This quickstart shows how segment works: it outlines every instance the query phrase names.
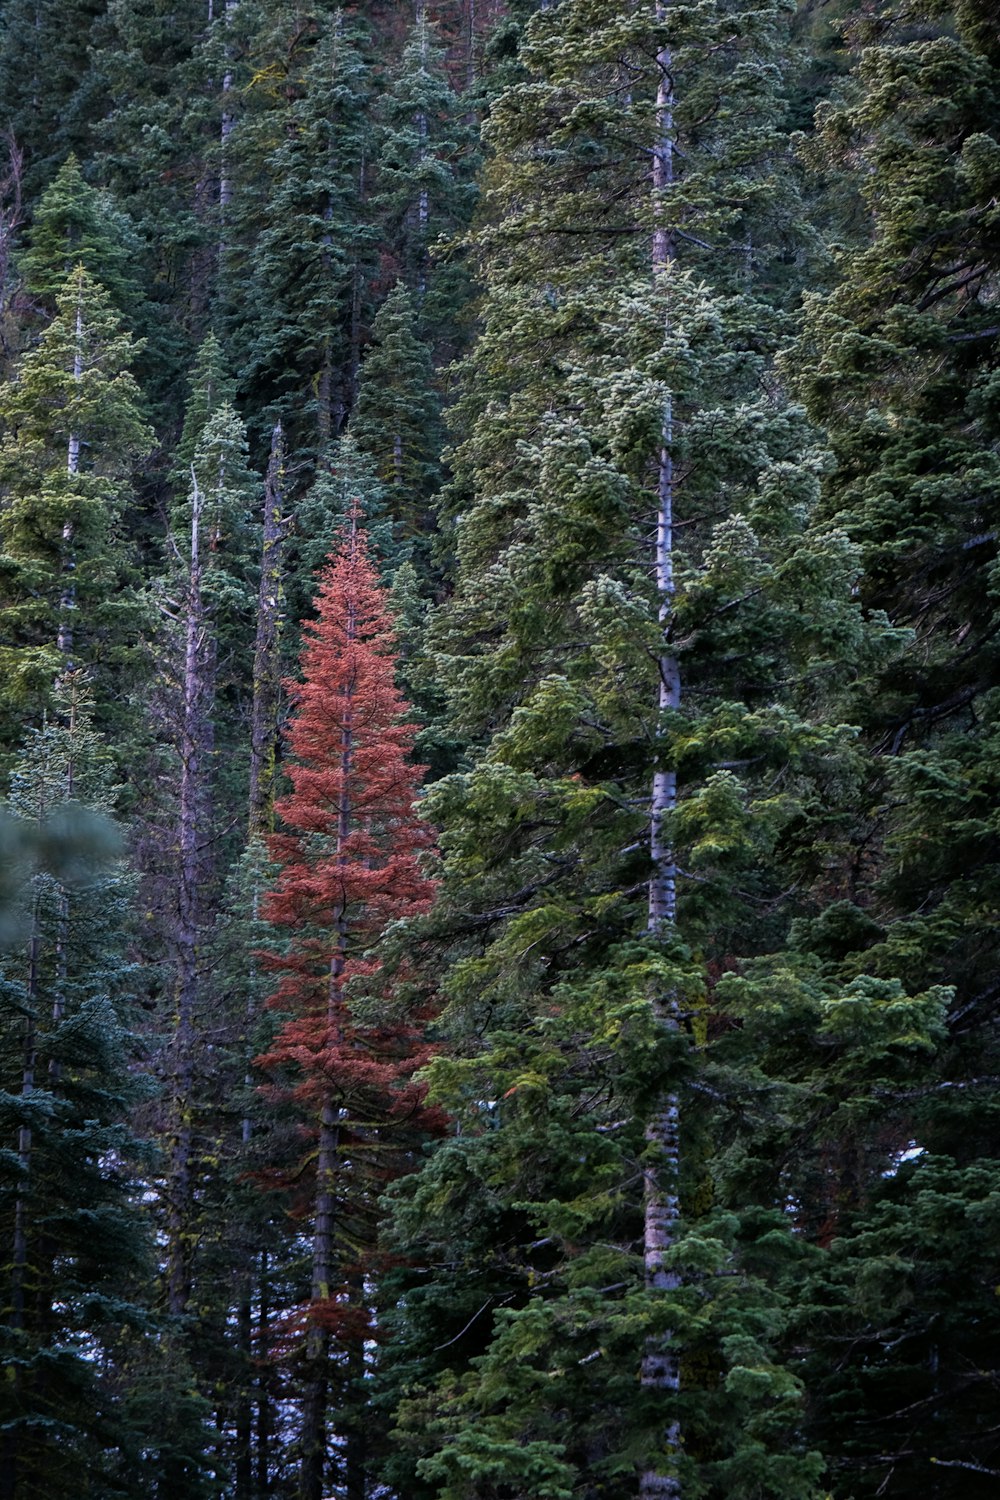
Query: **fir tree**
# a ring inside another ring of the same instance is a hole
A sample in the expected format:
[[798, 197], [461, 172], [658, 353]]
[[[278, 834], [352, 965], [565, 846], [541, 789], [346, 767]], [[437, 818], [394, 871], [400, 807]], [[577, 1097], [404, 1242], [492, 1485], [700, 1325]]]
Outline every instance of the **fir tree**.
[[[833, 1456], [837, 1494], [854, 1494], [860, 1485], [888, 1496], [987, 1494], [995, 1480], [996, 1448], [985, 1413], [995, 1363], [970, 1351], [969, 1329], [986, 1334], [996, 1316], [987, 1261], [930, 1231], [928, 1207], [936, 1202], [950, 1226], [977, 1221], [996, 1185], [995, 937], [981, 916], [994, 902], [999, 867], [987, 824], [994, 793], [997, 732], [994, 510], [1000, 475], [997, 462], [995, 281], [1000, 245], [990, 204], [1000, 184], [1000, 57], [990, 5], [967, 0], [945, 24], [937, 7], [921, 5], [857, 30], [858, 73], [842, 104], [822, 111], [813, 155], [834, 184], [847, 168], [858, 185], [869, 234], [858, 248], [841, 256], [839, 286], [807, 302], [805, 332], [789, 366], [815, 417], [825, 424], [837, 463], [825, 486], [825, 510], [856, 541], [863, 564], [861, 599], [912, 632], [911, 648], [868, 679], [860, 712], [868, 758], [852, 848], [830, 872], [837, 905], [816, 932], [828, 972], [851, 977], [864, 970], [911, 988], [955, 986], [940, 1049], [922, 1076], [883, 1084], [879, 1122], [865, 1116], [827, 1156], [832, 1165], [831, 1268], [803, 1300], [815, 1300], [816, 1429]], [[871, 1146], [877, 1130], [897, 1153], [890, 1172]], [[842, 1365], [830, 1362], [828, 1334], [851, 1351]], [[880, 1278], [893, 1254], [906, 1269], [900, 1282]]]
[[[224, 268], [224, 293], [230, 344], [242, 373], [241, 386], [251, 412], [270, 426], [280, 416], [289, 443], [312, 459], [338, 431], [354, 398], [372, 235], [364, 216], [364, 183], [370, 152], [367, 114], [370, 82], [359, 50], [358, 25], [337, 9], [324, 10], [303, 25], [298, 12], [280, 7], [263, 22], [252, 7], [241, 6], [236, 19], [241, 26], [256, 22], [254, 75], [244, 94], [243, 116], [231, 140], [232, 190], [229, 218], [232, 227]], [[257, 309], [251, 322], [245, 317], [247, 306]]]
[[176, 1020], [169, 1065], [172, 1087], [172, 1167], [167, 1195], [169, 1210], [168, 1299], [171, 1313], [183, 1314], [190, 1296], [192, 1225], [195, 1215], [197, 1162], [194, 1141], [196, 1055], [195, 1036], [199, 1018], [199, 954], [207, 922], [206, 894], [212, 877], [208, 853], [213, 791], [227, 784], [215, 771], [221, 753], [233, 747], [229, 736], [216, 734], [222, 684], [245, 681], [250, 661], [253, 591], [249, 575], [253, 541], [248, 515], [251, 479], [246, 467], [246, 434], [234, 409], [225, 402], [208, 419], [195, 446], [186, 505], [175, 507], [168, 547], [168, 571], [159, 599], [165, 637], [163, 654], [173, 701], [165, 706], [179, 772], [173, 838], [175, 899], [168, 922], [175, 982]]
[[387, 506], [401, 534], [409, 541], [425, 536], [431, 527], [430, 500], [440, 481], [440, 405], [430, 351], [418, 331], [412, 297], [400, 282], [382, 305], [372, 327], [373, 340], [363, 365], [357, 408], [351, 420], [350, 435], [361, 450], [372, 457], [377, 475], [387, 494]]
[[469, 223], [476, 198], [474, 130], [468, 119], [468, 105], [449, 84], [441, 39], [421, 3], [413, 29], [404, 45], [394, 77], [378, 102], [376, 209], [380, 212], [394, 271], [416, 300], [425, 327], [433, 330], [438, 349], [453, 352], [469, 291], [465, 271], [455, 258], [435, 263], [434, 252]]
[[[858, 564], [846, 539], [814, 515], [823, 459], [775, 381], [768, 355], [782, 344], [784, 287], [776, 253], [794, 241], [796, 204], [775, 169], [784, 151], [775, 96], [782, 18], [770, 5], [615, 13], [571, 3], [535, 16], [522, 49], [531, 77], [496, 100], [488, 127], [496, 150], [481, 242], [488, 285], [483, 334], [461, 388], [452, 506], [459, 567], [456, 595], [435, 629], [438, 663], [449, 679], [456, 725], [477, 738], [472, 768], [444, 779], [429, 797], [448, 854], [436, 927], [452, 945], [445, 983], [460, 1056], [432, 1064], [433, 1096], [461, 1117], [463, 1137], [400, 1190], [399, 1243], [421, 1263], [392, 1318], [402, 1324], [400, 1428], [410, 1459], [393, 1474], [408, 1492], [434, 1494], [801, 1496], [818, 1492], [820, 1457], [799, 1440], [801, 1387], [785, 1355], [785, 1278], [803, 1254], [774, 1195], [748, 1192], [717, 1142], [750, 1134], [738, 1061], [716, 1064], [712, 992], [719, 973], [783, 941], [798, 903], [823, 876], [815, 851], [835, 836], [825, 788], [853, 776], [853, 737], [834, 712], [846, 654], [873, 660], [894, 648], [883, 622], [867, 628], [850, 596]], [[469, 1196], [485, 1182], [492, 1192], [489, 1244], [478, 1239]], [[447, 1335], [422, 1352], [406, 1321], [412, 1304], [418, 1329], [443, 1314]], [[453, 1232], [462, 1248], [457, 1264], [443, 1249]]]
[[[419, 772], [406, 758], [415, 734], [393, 679], [394, 655], [391, 623], [355, 512], [320, 583], [317, 622], [308, 625], [289, 736], [291, 792], [276, 805], [286, 831], [270, 840], [281, 873], [265, 907], [269, 920], [289, 934], [288, 950], [269, 960], [282, 977], [270, 1003], [288, 1015], [259, 1065], [286, 1083], [316, 1142], [310, 1222], [312, 1244], [310, 1292], [304, 1318], [300, 1494], [303, 1500], [320, 1500], [328, 1471], [331, 1350], [345, 1351], [348, 1378], [357, 1376], [366, 1323], [359, 1256], [372, 1242], [371, 1217], [379, 1184], [399, 1169], [402, 1154], [421, 1122], [421, 1091], [411, 1078], [423, 1055], [418, 1025], [379, 994], [379, 963], [367, 953], [393, 918], [426, 908], [434, 886], [420, 862], [433, 834], [414, 809]], [[349, 1441], [346, 1458], [348, 1491], [358, 1493], [358, 1457]], [[351, 993], [359, 981], [372, 993], [364, 1008]]]
[[[68, 276], [57, 299], [57, 314], [37, 345], [23, 356], [15, 378], [0, 391], [0, 419], [6, 428], [0, 452], [0, 477], [5, 501], [0, 522], [3, 549], [2, 594], [4, 693], [7, 713], [36, 716], [47, 702], [55, 674], [68, 664], [87, 666], [101, 685], [102, 701], [114, 699], [107, 677], [120, 672], [127, 657], [127, 631], [135, 629], [138, 616], [136, 596], [129, 586], [126, 521], [134, 467], [152, 446], [152, 436], [143, 419], [138, 389], [128, 369], [136, 347], [112, 310], [105, 290], [80, 266]], [[10, 743], [14, 732], [8, 723], [4, 738]]]
[[74, 268], [81, 265], [106, 290], [116, 310], [134, 332], [137, 328], [143, 298], [136, 276], [138, 241], [133, 224], [115, 205], [109, 194], [88, 186], [75, 155], [70, 155], [40, 198], [33, 216], [29, 247], [20, 259], [28, 287], [50, 314], [54, 310], [58, 296]]
[[[107, 1497], [136, 1481], [134, 1445], [141, 1442], [123, 1403], [124, 1371], [116, 1366], [130, 1338], [142, 1343], [149, 1317], [141, 1302], [151, 1267], [151, 1247], [139, 1200], [149, 1155], [128, 1121], [146, 1085], [134, 1066], [137, 1047], [129, 1027], [137, 977], [129, 952], [130, 882], [119, 860], [109, 819], [114, 803], [110, 761], [92, 725], [86, 696], [75, 674], [63, 680], [56, 702], [64, 721], [31, 733], [13, 771], [7, 808], [29, 829], [45, 829], [56, 857], [23, 876], [24, 943], [0, 960], [0, 1004], [5, 1014], [2, 1055], [3, 1175], [0, 1218], [6, 1250], [1, 1337], [7, 1374], [0, 1397], [4, 1452], [0, 1488], [7, 1499], [81, 1494]], [[106, 823], [78, 826], [80, 808], [103, 815]]]
[[12, 0], [4, 6], [0, 53], [0, 98], [3, 102], [0, 128], [10, 131], [27, 154], [26, 186], [33, 199], [73, 150], [85, 156], [94, 120], [103, 114], [104, 96], [99, 70], [95, 70], [89, 44], [96, 36], [105, 7], [101, 0]]

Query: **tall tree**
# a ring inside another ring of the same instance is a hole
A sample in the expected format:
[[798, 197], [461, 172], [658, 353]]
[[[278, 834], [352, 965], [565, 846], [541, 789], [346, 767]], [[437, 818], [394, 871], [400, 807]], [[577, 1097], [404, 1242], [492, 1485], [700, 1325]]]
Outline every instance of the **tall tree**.
[[277, 6], [262, 16], [258, 7], [243, 5], [234, 20], [234, 28], [252, 27], [253, 72], [242, 92], [241, 120], [230, 141], [232, 195], [229, 210], [232, 231], [223, 266], [223, 294], [230, 342], [254, 428], [258, 422], [268, 435], [276, 417], [282, 419], [288, 443], [312, 460], [339, 430], [354, 400], [366, 288], [374, 247], [365, 209], [365, 182], [370, 160], [369, 71], [360, 52], [360, 24], [341, 9], [323, 6], [305, 21], [296, 7]]
[[168, 539], [168, 569], [160, 601], [174, 690], [170, 723], [179, 771], [174, 829], [176, 901], [169, 922], [174, 975], [175, 1020], [170, 1059], [172, 1159], [168, 1188], [168, 1304], [172, 1314], [184, 1313], [190, 1295], [196, 1167], [194, 1141], [196, 1049], [195, 1034], [199, 1015], [200, 953], [206, 931], [212, 793], [218, 785], [216, 724], [221, 673], [245, 680], [249, 663], [253, 592], [248, 575], [253, 548], [249, 516], [251, 478], [246, 468], [246, 434], [234, 409], [224, 402], [206, 422], [192, 460], [186, 504], [175, 508], [174, 527]]
[[137, 1047], [131, 1028], [137, 973], [129, 952], [130, 884], [110, 816], [115, 801], [110, 757], [92, 727], [87, 696], [77, 673], [64, 678], [55, 700], [61, 721], [30, 733], [14, 768], [7, 806], [22, 827], [42, 835], [49, 851], [35, 866], [21, 869], [22, 942], [0, 958], [0, 1008], [4, 1014], [0, 1103], [4, 1134], [0, 1218], [5, 1247], [0, 1339], [7, 1373], [0, 1396], [3, 1455], [0, 1491], [6, 1499], [79, 1494], [82, 1473], [89, 1493], [104, 1496], [136, 1478], [130, 1463], [124, 1372], [115, 1368], [131, 1337], [141, 1343], [149, 1316], [143, 1302], [151, 1267], [151, 1243], [139, 1200], [149, 1152], [129, 1124], [129, 1113], [149, 1087], [135, 1066]]
[[50, 315], [55, 308], [57, 298], [73, 268], [81, 266], [104, 287], [117, 311], [135, 334], [142, 300], [136, 265], [138, 241], [134, 227], [109, 194], [91, 187], [83, 177], [77, 157], [71, 153], [38, 200], [33, 216], [28, 247], [20, 259], [28, 288]]
[[[0, 390], [0, 418], [5, 428], [0, 454], [2, 566], [3, 694], [7, 714], [37, 716], [48, 702], [56, 672], [70, 663], [91, 669], [103, 703], [113, 702], [127, 655], [129, 633], [137, 624], [137, 597], [129, 582], [126, 520], [135, 465], [152, 447], [152, 436], [143, 419], [138, 388], [129, 370], [136, 346], [112, 309], [106, 292], [81, 265], [68, 275], [57, 297], [57, 314], [36, 346], [22, 357], [15, 378]], [[15, 732], [9, 723], [4, 732], [8, 746]]]
[[[274, 1078], [283, 1078], [315, 1141], [309, 1221], [312, 1243], [310, 1289], [303, 1322], [303, 1393], [299, 1442], [301, 1500], [320, 1500], [332, 1458], [329, 1418], [332, 1349], [348, 1350], [348, 1375], [355, 1374], [366, 1326], [363, 1286], [354, 1269], [371, 1239], [370, 1219], [379, 1185], [396, 1171], [421, 1121], [421, 1091], [411, 1076], [425, 1055], [418, 1024], [380, 991], [380, 965], [369, 953], [389, 921], [428, 906], [434, 885], [421, 860], [434, 838], [414, 807], [420, 771], [407, 761], [415, 730], [406, 720], [407, 706], [394, 684], [394, 640], [390, 616], [355, 513], [320, 582], [316, 621], [308, 625], [289, 735], [291, 792], [276, 805], [286, 830], [270, 841], [281, 871], [266, 908], [270, 921], [288, 932], [288, 949], [269, 960], [281, 976], [271, 1004], [287, 1015], [269, 1051], [258, 1061]], [[364, 1493], [355, 1443], [347, 1444], [347, 1493]], [[359, 982], [368, 996], [363, 1005], [356, 993]]]
[[390, 293], [374, 320], [371, 346], [363, 363], [357, 407], [350, 424], [350, 435], [360, 449], [370, 456], [386, 494], [388, 508], [402, 536], [412, 543], [427, 536], [432, 524], [430, 501], [441, 479], [440, 454], [441, 439], [440, 406], [430, 349], [419, 333], [413, 299], [401, 281]]
[[[433, 1063], [434, 1095], [462, 1117], [463, 1137], [400, 1190], [400, 1243], [421, 1262], [391, 1317], [403, 1327], [401, 1430], [410, 1449], [407, 1492], [452, 1498], [473, 1493], [801, 1496], [818, 1492], [820, 1460], [799, 1437], [801, 1390], [784, 1351], [784, 1276], [801, 1252], [777, 1193], [751, 1191], [728, 1167], [733, 1140], [752, 1130], [738, 1050], [721, 1070], [713, 992], [720, 973], [781, 943], [823, 872], [815, 851], [836, 835], [826, 808], [826, 777], [852, 777], [852, 734], [838, 722], [845, 652], [865, 660], [893, 650], [891, 631], [865, 623], [850, 595], [858, 564], [845, 538], [815, 515], [822, 458], [772, 372], [785, 332], [781, 257], [795, 241], [795, 215], [776, 91], [785, 23], [772, 5], [595, 9], [570, 3], [534, 16], [521, 49], [530, 77], [494, 102], [488, 130], [495, 149], [480, 241], [488, 285], [482, 339], [467, 364], [457, 414], [456, 478], [447, 496], [458, 548], [458, 589], [435, 629], [438, 660], [449, 679], [456, 725], [477, 738], [472, 767], [445, 779], [429, 796], [447, 853], [438, 928], [453, 945], [446, 983], [461, 1056]], [[493, 1198], [485, 1245], [474, 1219], [469, 1184], [488, 1185]], [[419, 1357], [430, 1307], [447, 1321]]]
[[[1000, 483], [996, 411], [998, 328], [995, 300], [1000, 240], [993, 204], [1000, 185], [1000, 54], [992, 8], [980, 0], [963, 0], [949, 13], [918, 3], [855, 28], [857, 75], [841, 103], [822, 112], [814, 154], [827, 182], [856, 184], [866, 239], [841, 259], [842, 281], [831, 293], [808, 298], [805, 333], [788, 367], [815, 417], [826, 426], [837, 465], [825, 483], [825, 511], [855, 539], [864, 563], [860, 597], [912, 632], [911, 648], [870, 680], [859, 713], [869, 757], [853, 848], [829, 874], [837, 901], [821, 933], [827, 969], [851, 976], [866, 968], [886, 982], [898, 975], [911, 987], [954, 985], [942, 1047], [923, 1077], [884, 1084], [881, 1126], [898, 1154], [891, 1172], [871, 1149], [872, 1123], [844, 1134], [828, 1231], [836, 1234], [834, 1265], [818, 1289], [815, 1356], [817, 1430], [833, 1456], [835, 1493], [987, 1495], [1000, 1467], [989, 1409], [998, 1371], [988, 1347], [996, 1321], [994, 1258], [981, 1241], [958, 1246], [951, 1229], [988, 1220], [997, 1185], [996, 934], [983, 915], [994, 903], [999, 870], [988, 810], [994, 800], [997, 720], [996, 506]], [[905, 1269], [899, 1281], [878, 1278], [893, 1255]], [[931, 1231], [931, 1204], [941, 1210], [940, 1231]]]
[[12, 131], [27, 155], [26, 185], [33, 198], [72, 150], [85, 155], [94, 121], [102, 115], [105, 101], [100, 77], [88, 45], [96, 37], [106, 5], [100, 0], [9, 0], [3, 11], [3, 29], [0, 35], [0, 128]]
[[435, 26], [422, 3], [391, 80], [377, 103], [377, 190], [373, 204], [379, 211], [390, 264], [420, 309], [425, 327], [432, 330], [440, 350], [453, 354], [469, 290], [466, 273], [451, 246], [451, 258], [435, 260], [434, 251], [467, 226], [478, 194], [474, 175], [477, 162], [475, 122], [469, 120], [469, 105], [453, 88], [448, 78], [444, 49]]

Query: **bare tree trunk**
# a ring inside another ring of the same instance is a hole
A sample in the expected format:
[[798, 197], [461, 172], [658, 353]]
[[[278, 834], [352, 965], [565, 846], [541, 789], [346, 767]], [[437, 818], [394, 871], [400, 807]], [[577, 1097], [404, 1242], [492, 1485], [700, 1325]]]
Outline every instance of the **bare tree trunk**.
[[237, 1311], [237, 1347], [241, 1360], [236, 1398], [235, 1426], [235, 1454], [234, 1471], [236, 1500], [250, 1500], [254, 1493], [253, 1478], [253, 1407], [251, 1385], [251, 1369], [253, 1328], [251, 1290], [251, 1275], [241, 1267], [241, 1290]]
[[283, 514], [284, 448], [280, 421], [273, 430], [265, 487], [262, 556], [253, 673], [248, 838], [259, 837], [273, 827], [275, 763], [278, 735], [278, 711], [280, 696], [280, 646], [283, 617], [283, 585], [284, 547], [290, 521]]
[[[75, 571], [74, 523], [71, 517], [67, 517], [62, 526], [60, 568], [62, 577], [57, 638], [57, 648], [62, 658], [62, 671], [72, 670], [73, 634], [73, 614], [76, 602]], [[83, 303], [78, 302], [76, 312], [73, 378], [78, 385], [82, 379]], [[67, 472], [71, 479], [79, 473], [81, 440], [79, 434], [74, 432], [68, 437]]]
[[[23, 176], [23, 152], [18, 146], [12, 133], [8, 131], [0, 136], [0, 141], [6, 146], [7, 166], [0, 178], [0, 353], [5, 359], [15, 352], [16, 338], [13, 331], [7, 329], [7, 310], [13, 294], [13, 283], [9, 274], [11, 256], [17, 231], [22, 222], [23, 210], [22, 180]], [[0, 364], [0, 377], [6, 373]]]
[[[429, 257], [428, 248], [429, 198], [427, 187], [420, 187], [417, 204], [419, 257], [417, 291], [419, 300], [426, 295]], [[427, 47], [427, 37], [424, 0], [418, 0], [416, 21], [421, 33], [421, 59], [426, 63]], [[425, 158], [428, 129], [426, 113], [422, 110], [417, 113], [416, 121], [419, 140], [421, 144], [420, 155], [421, 165]]]
[[198, 995], [198, 949], [201, 926], [202, 868], [200, 823], [206, 803], [208, 769], [205, 754], [211, 706], [214, 696], [214, 658], [202, 592], [201, 529], [203, 499], [192, 468], [192, 509], [190, 555], [184, 617], [185, 636], [180, 734], [180, 785], [178, 823], [177, 913], [174, 940], [176, 1026], [172, 1051], [173, 1132], [168, 1200], [167, 1300], [170, 1313], [178, 1316], [185, 1311], [190, 1294], [190, 1236], [192, 1212], [193, 1094], [195, 1023]]
[[[681, 706], [680, 668], [670, 645], [674, 593], [673, 540], [675, 481], [673, 462], [673, 404], [669, 391], [664, 400], [657, 465], [657, 508], [655, 572], [661, 634], [655, 767], [651, 794], [650, 837], [652, 868], [649, 887], [648, 932], [655, 938], [668, 938], [676, 923], [676, 863], [667, 825], [677, 799], [676, 771], [661, 764], [667, 746], [661, 725], [664, 712]], [[677, 1096], [667, 1092], [656, 1102], [644, 1129], [650, 1158], [644, 1173], [644, 1255], [646, 1288], [667, 1292], [678, 1286], [678, 1276], [664, 1263], [675, 1239], [678, 1218], [679, 1116]], [[652, 186], [656, 213], [652, 250], [653, 285], [669, 296], [667, 279], [674, 256], [673, 233], [663, 219], [663, 192], [673, 180], [673, 106], [672, 57], [666, 44], [657, 53], [658, 80]], [[648, 1339], [641, 1366], [641, 1385], [670, 1397], [679, 1390], [679, 1359], [670, 1331]], [[639, 1500], [680, 1500], [680, 1486], [676, 1475], [651, 1467], [640, 1474]], [[651, 997], [657, 1024], [670, 1031], [677, 1027], [677, 997], [670, 992]], [[676, 1421], [667, 1424], [664, 1433], [665, 1448], [676, 1450], [681, 1438]], [[667, 5], [658, 0], [655, 17], [662, 23]]]
[[[227, 41], [226, 48], [227, 63], [222, 82], [222, 109], [220, 127], [220, 153], [219, 206], [223, 244], [220, 248], [225, 249], [225, 222], [232, 194], [228, 163], [228, 145], [234, 122], [234, 116], [231, 105], [231, 98], [233, 87], [233, 74], [228, 62], [230, 49]], [[224, 25], [228, 26], [231, 15], [236, 7], [237, 0], [226, 0], [224, 11]]]
[[271, 1441], [274, 1430], [273, 1372], [269, 1363], [270, 1305], [269, 1265], [267, 1251], [261, 1250], [259, 1260], [259, 1299], [257, 1336], [259, 1367], [257, 1394], [256, 1486], [258, 1500], [270, 1494], [270, 1457]]
[[[306, 1343], [307, 1384], [303, 1409], [301, 1500], [322, 1500], [326, 1461], [327, 1420], [330, 1335], [325, 1316], [334, 1280], [335, 1263], [336, 1187], [340, 1162], [340, 1113], [329, 1095], [321, 1105], [319, 1128], [311, 1293], [312, 1311], [321, 1314], [311, 1322]], [[327, 998], [327, 1042], [341, 1041], [343, 1033], [343, 979], [346, 962], [348, 931], [346, 912], [339, 908], [334, 919], [335, 941], [331, 959]], [[339, 863], [346, 864], [346, 856], [342, 853], [350, 831], [352, 815], [350, 781], [353, 753], [352, 703], [353, 690], [349, 685], [344, 692], [344, 715], [340, 752], [342, 784], [337, 827], [336, 855]], [[350, 612], [346, 623], [348, 640], [353, 638], [355, 620]]]
[[[352, 272], [352, 286], [346, 404], [352, 412], [357, 400], [361, 359], [361, 323], [363, 280], [356, 250]], [[364, 211], [367, 189], [367, 162], [362, 148], [358, 182], [358, 200], [360, 211]]]

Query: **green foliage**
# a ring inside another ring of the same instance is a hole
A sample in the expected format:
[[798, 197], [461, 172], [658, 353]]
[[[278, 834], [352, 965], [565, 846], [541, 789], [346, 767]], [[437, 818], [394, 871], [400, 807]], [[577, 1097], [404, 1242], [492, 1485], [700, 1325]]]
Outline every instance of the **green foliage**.
[[440, 481], [440, 406], [429, 348], [418, 332], [416, 313], [411, 296], [402, 283], [397, 283], [374, 319], [371, 346], [363, 363], [357, 406], [351, 420], [350, 434], [359, 449], [370, 456], [386, 495], [386, 505], [401, 535], [411, 544], [430, 530], [429, 502]]
[[[127, 518], [135, 466], [153, 444], [142, 414], [140, 392], [129, 370], [136, 346], [118, 319], [104, 290], [81, 265], [68, 275], [57, 297], [57, 313], [36, 346], [23, 355], [14, 378], [0, 390], [0, 483], [4, 501], [0, 524], [0, 603], [5, 621], [0, 659], [4, 670], [5, 742], [9, 745], [17, 733], [9, 715], [36, 718], [47, 702], [62, 656], [57, 646], [61, 622], [71, 627], [73, 663], [89, 666], [102, 685], [101, 706], [112, 696], [107, 684], [109, 673], [120, 673], [127, 658], [127, 632], [135, 630], [139, 616], [129, 573]], [[71, 572], [72, 599], [67, 616], [67, 575]]]
[[128, 1343], [141, 1345], [150, 1337], [150, 1313], [143, 1300], [153, 1251], [140, 1201], [150, 1153], [128, 1122], [139, 1101], [151, 1091], [137, 1064], [136, 1040], [129, 1027], [138, 974], [129, 954], [131, 885], [105, 823], [115, 802], [110, 759], [91, 725], [88, 703], [78, 681], [69, 681], [56, 701], [67, 721], [30, 734], [13, 774], [7, 809], [28, 836], [52, 846], [33, 873], [26, 869], [19, 893], [24, 941], [0, 959], [0, 1036], [0, 1111], [4, 1148], [0, 1156], [0, 1229], [5, 1247], [3, 1313], [0, 1329], [6, 1377], [0, 1385], [4, 1464], [18, 1495], [78, 1495], [83, 1473], [88, 1495], [109, 1497], [136, 1480], [136, 1451], [143, 1439], [129, 1417], [124, 1368], [117, 1365]]
[[233, 78], [240, 90], [241, 128], [234, 137], [229, 160], [233, 193], [221, 278], [227, 341], [256, 430], [258, 420], [267, 431], [279, 415], [294, 448], [312, 461], [337, 432], [353, 401], [374, 234], [364, 212], [363, 175], [371, 152], [368, 106], [371, 82], [360, 48], [364, 32], [355, 20], [332, 8], [313, 24], [302, 24], [295, 7], [239, 6], [233, 25], [251, 27], [253, 52]]
[[436, 28], [421, 9], [402, 50], [399, 62], [376, 106], [377, 181], [373, 206], [378, 213], [393, 270], [417, 301], [424, 327], [433, 335], [437, 351], [452, 352], [470, 293], [466, 271], [455, 252], [454, 236], [468, 225], [478, 192], [474, 174], [477, 162], [476, 132], [469, 118], [467, 102], [456, 93], [448, 80], [445, 52]]

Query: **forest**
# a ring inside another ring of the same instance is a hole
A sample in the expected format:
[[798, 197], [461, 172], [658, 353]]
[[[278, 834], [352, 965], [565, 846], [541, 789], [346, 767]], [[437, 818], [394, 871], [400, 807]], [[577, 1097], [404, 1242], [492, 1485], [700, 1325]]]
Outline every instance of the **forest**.
[[0, 0], [0, 1500], [986, 1500], [1000, 1489], [1000, 12], [979, 0]]

